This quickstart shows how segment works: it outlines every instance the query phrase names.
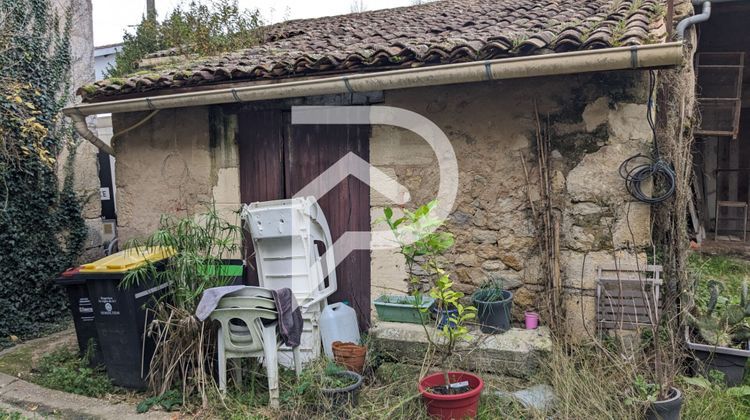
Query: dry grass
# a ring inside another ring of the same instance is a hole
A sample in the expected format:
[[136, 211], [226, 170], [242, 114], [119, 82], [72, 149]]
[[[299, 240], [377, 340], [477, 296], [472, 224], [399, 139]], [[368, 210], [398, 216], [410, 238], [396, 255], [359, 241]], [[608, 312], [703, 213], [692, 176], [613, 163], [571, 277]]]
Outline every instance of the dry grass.
[[[364, 384], [360, 391], [358, 406], [332, 407], [321, 394], [318, 385], [325, 361], [307, 367], [299, 381], [290, 370], [282, 370], [280, 388], [280, 411], [273, 411], [267, 408], [268, 397], [265, 377], [262, 369], [255, 369], [256, 375], [246, 375], [242, 391], [233, 388], [224, 400], [224, 404], [216, 404], [212, 409], [191, 413], [198, 417], [208, 417], [232, 419], [269, 419], [273, 418], [292, 419], [327, 419], [336, 418], [359, 419], [428, 419], [425, 408], [417, 389], [420, 367], [384, 361], [377, 369], [369, 369], [364, 376]], [[514, 390], [526, 385], [520, 380], [483, 374], [482, 376], [486, 383], [478, 415], [478, 419], [492, 419], [501, 418], [528, 419], [543, 418], [541, 414], [530, 413], [514, 402], [493, 395], [496, 390]], [[212, 401], [221, 401], [217, 395], [208, 397]]]
[[542, 370], [543, 377], [555, 390], [557, 401], [553, 417], [563, 419], [615, 419], [638, 418], [642, 415], [645, 405], [629, 402], [629, 398], [633, 397], [633, 386], [636, 376], [635, 364], [628, 360], [614, 358], [597, 348], [583, 345], [565, 349], [562, 345], [555, 345], [549, 359]]

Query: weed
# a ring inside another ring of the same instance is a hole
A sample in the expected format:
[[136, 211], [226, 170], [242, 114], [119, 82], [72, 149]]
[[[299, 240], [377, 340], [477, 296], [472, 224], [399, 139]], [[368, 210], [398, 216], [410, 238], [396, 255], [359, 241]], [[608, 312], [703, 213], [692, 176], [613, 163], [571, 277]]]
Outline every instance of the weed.
[[[695, 276], [698, 281], [698, 285], [705, 284], [710, 280], [717, 280], [724, 284], [726, 293], [732, 295], [739, 296], [741, 289], [743, 280], [750, 277], [750, 264], [741, 260], [725, 256], [712, 256], [696, 254], [691, 254], [688, 261], [690, 272]], [[704, 291], [706, 299], [709, 291], [705, 289]]]
[[26, 419], [18, 412], [13, 412], [0, 408], [0, 420], [19, 420]]
[[607, 356], [610, 352], [605, 352], [595, 348], [582, 345], [566, 349], [561, 343], [554, 343], [551, 354], [542, 370], [542, 376], [555, 390], [557, 401], [553, 418], [571, 418], [575, 419], [596, 418], [641, 418], [644, 407], [634, 392], [634, 386], [636, 382], [637, 368], [631, 361]]
[[[299, 418], [319, 419], [340, 418], [363, 419], [384, 419], [391, 418], [428, 419], [427, 414], [416, 385], [420, 376], [420, 367], [384, 361], [372, 376], [366, 376], [360, 392], [358, 405], [335, 408], [320, 394], [321, 378], [326, 371], [337, 370], [327, 362], [321, 360], [309, 365], [304, 369], [300, 378], [296, 378], [293, 371], [282, 369], [280, 373], [280, 409], [277, 413], [267, 408], [268, 398], [266, 378], [256, 361], [252, 362], [258, 369], [251, 375], [246, 375], [242, 390], [231, 386], [222, 404], [214, 405], [212, 416], [231, 419]], [[482, 396], [477, 419], [511, 418], [518, 419], [545, 418], [539, 413], [530, 413], [517, 403], [494, 395], [494, 389], [507, 389], [509, 385], [505, 377], [499, 382], [488, 375], [484, 376], [486, 389]], [[210, 401], [221, 401], [220, 397], [211, 395]], [[515, 383], [510, 387], [516, 388]]]
[[182, 404], [183, 400], [182, 394], [176, 390], [169, 390], [161, 395], [153, 396], [146, 399], [139, 403], [136, 408], [138, 413], [144, 413], [150, 410], [152, 407], [157, 405], [162, 407], [165, 411], [171, 411]]
[[721, 377], [713, 377], [709, 380], [702, 377], [688, 378], [684, 377], [679, 379], [683, 390], [683, 407], [682, 412], [683, 418], [735, 420], [750, 418], [750, 386], [746, 385], [738, 387], [726, 387]]
[[71, 393], [93, 397], [100, 397], [113, 392], [114, 388], [107, 376], [101, 369], [89, 367], [87, 357], [81, 358], [71, 349], [62, 347], [43, 357], [35, 375], [31, 376], [32, 381], [45, 387]]

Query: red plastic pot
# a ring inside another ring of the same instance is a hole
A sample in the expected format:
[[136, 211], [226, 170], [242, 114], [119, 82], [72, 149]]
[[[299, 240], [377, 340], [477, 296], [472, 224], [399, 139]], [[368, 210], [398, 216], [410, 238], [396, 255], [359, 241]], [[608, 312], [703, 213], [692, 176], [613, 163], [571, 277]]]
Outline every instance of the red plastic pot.
[[429, 392], [428, 389], [438, 386], [445, 385], [442, 371], [427, 376], [420, 380], [419, 385], [419, 390], [422, 395], [427, 407], [427, 411], [430, 416], [447, 420], [454, 419], [464, 419], [476, 417], [481, 392], [484, 386], [483, 380], [479, 376], [464, 372], [448, 372], [450, 382], [455, 383], [465, 381], [469, 382], [470, 391], [460, 394], [443, 395]]

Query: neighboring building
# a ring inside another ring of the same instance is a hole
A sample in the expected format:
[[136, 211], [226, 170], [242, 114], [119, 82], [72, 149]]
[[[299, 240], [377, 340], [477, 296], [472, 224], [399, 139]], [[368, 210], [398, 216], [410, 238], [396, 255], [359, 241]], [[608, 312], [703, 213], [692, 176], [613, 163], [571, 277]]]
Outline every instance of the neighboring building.
[[[554, 210], [560, 215], [561, 267], [566, 321], [572, 333], [583, 334], [583, 326], [594, 322], [595, 271], [599, 265], [646, 263], [646, 252], [651, 242], [651, 207], [630, 196], [617, 169], [630, 156], [651, 151], [653, 139], [648, 122], [649, 71], [682, 68], [690, 79], [691, 45], [668, 41], [665, 3], [657, 0], [538, 1], [448, 0], [418, 6], [288, 22], [266, 28], [263, 44], [216, 59], [185, 63], [170, 71], [99, 82], [80, 89], [86, 104], [68, 114], [112, 112], [114, 132], [129, 130], [112, 144], [117, 157], [118, 231], [123, 240], [152, 232], [163, 213], [186, 214], [199, 211], [203, 202], [213, 200], [227, 212], [249, 202], [289, 197], [350, 151], [409, 188], [412, 206], [435, 198], [440, 176], [434, 151], [415, 133], [390, 125], [291, 125], [290, 110], [292, 105], [381, 105], [407, 109], [428, 118], [447, 135], [458, 161], [457, 197], [446, 228], [456, 235], [456, 246], [447, 259], [459, 290], [470, 292], [489, 276], [501, 276], [515, 293], [516, 311], [541, 307], [544, 277], [529, 200], [539, 198], [535, 104], [550, 137], [549, 168]], [[333, 300], [348, 300], [358, 310], [361, 325], [369, 325], [371, 300], [382, 290], [407, 290], [403, 260], [395, 251], [360, 251], [350, 255], [338, 269], [339, 289]], [[377, 222], [389, 200], [351, 176], [320, 200], [336, 239], [344, 232], [384, 228]], [[677, 2], [682, 18], [689, 11], [689, 2]], [[528, 195], [525, 167], [531, 172]]]
[[107, 76], [107, 70], [115, 65], [115, 56], [122, 48], [123, 43], [117, 43], [108, 45], [96, 46], [94, 49], [95, 73], [96, 80], [103, 79]]
[[[75, 190], [83, 202], [82, 216], [84, 217], [88, 230], [88, 237], [81, 260], [84, 261], [103, 256], [102, 241], [102, 226], [100, 197], [100, 189], [98, 159], [99, 150], [89, 142], [82, 141], [78, 147], [75, 158]], [[70, 39], [72, 60], [71, 73], [71, 85], [74, 90], [76, 86], [89, 83], [96, 79], [94, 75], [94, 59], [92, 9], [91, 0], [62, 0], [53, 2], [59, 14], [64, 14], [69, 6], [72, 10], [72, 21]], [[59, 177], [62, 177], [62, 170], [67, 157], [67, 150], [64, 150], [58, 159]], [[70, 92], [70, 103], [76, 103], [75, 90]], [[95, 119], [90, 117], [88, 123], [93, 126]]]

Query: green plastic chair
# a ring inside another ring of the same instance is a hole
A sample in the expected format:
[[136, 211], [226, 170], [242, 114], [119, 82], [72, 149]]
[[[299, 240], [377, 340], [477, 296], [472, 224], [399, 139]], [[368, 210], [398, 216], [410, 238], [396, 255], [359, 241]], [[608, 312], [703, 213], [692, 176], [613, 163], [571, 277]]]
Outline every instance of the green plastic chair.
[[[254, 357], [263, 358], [267, 373], [270, 398], [269, 405], [273, 408], [278, 408], [279, 403], [278, 372], [278, 348], [280, 344], [276, 331], [278, 316], [271, 292], [266, 289], [251, 287], [246, 287], [221, 299], [209, 318], [220, 323], [218, 334], [219, 389], [222, 393], [226, 393], [227, 379], [227, 361], [233, 359], [233, 372], [238, 386], [242, 381], [241, 369], [237, 359]], [[298, 348], [293, 348], [293, 354], [296, 373], [298, 377], [301, 370], [301, 361]]]

